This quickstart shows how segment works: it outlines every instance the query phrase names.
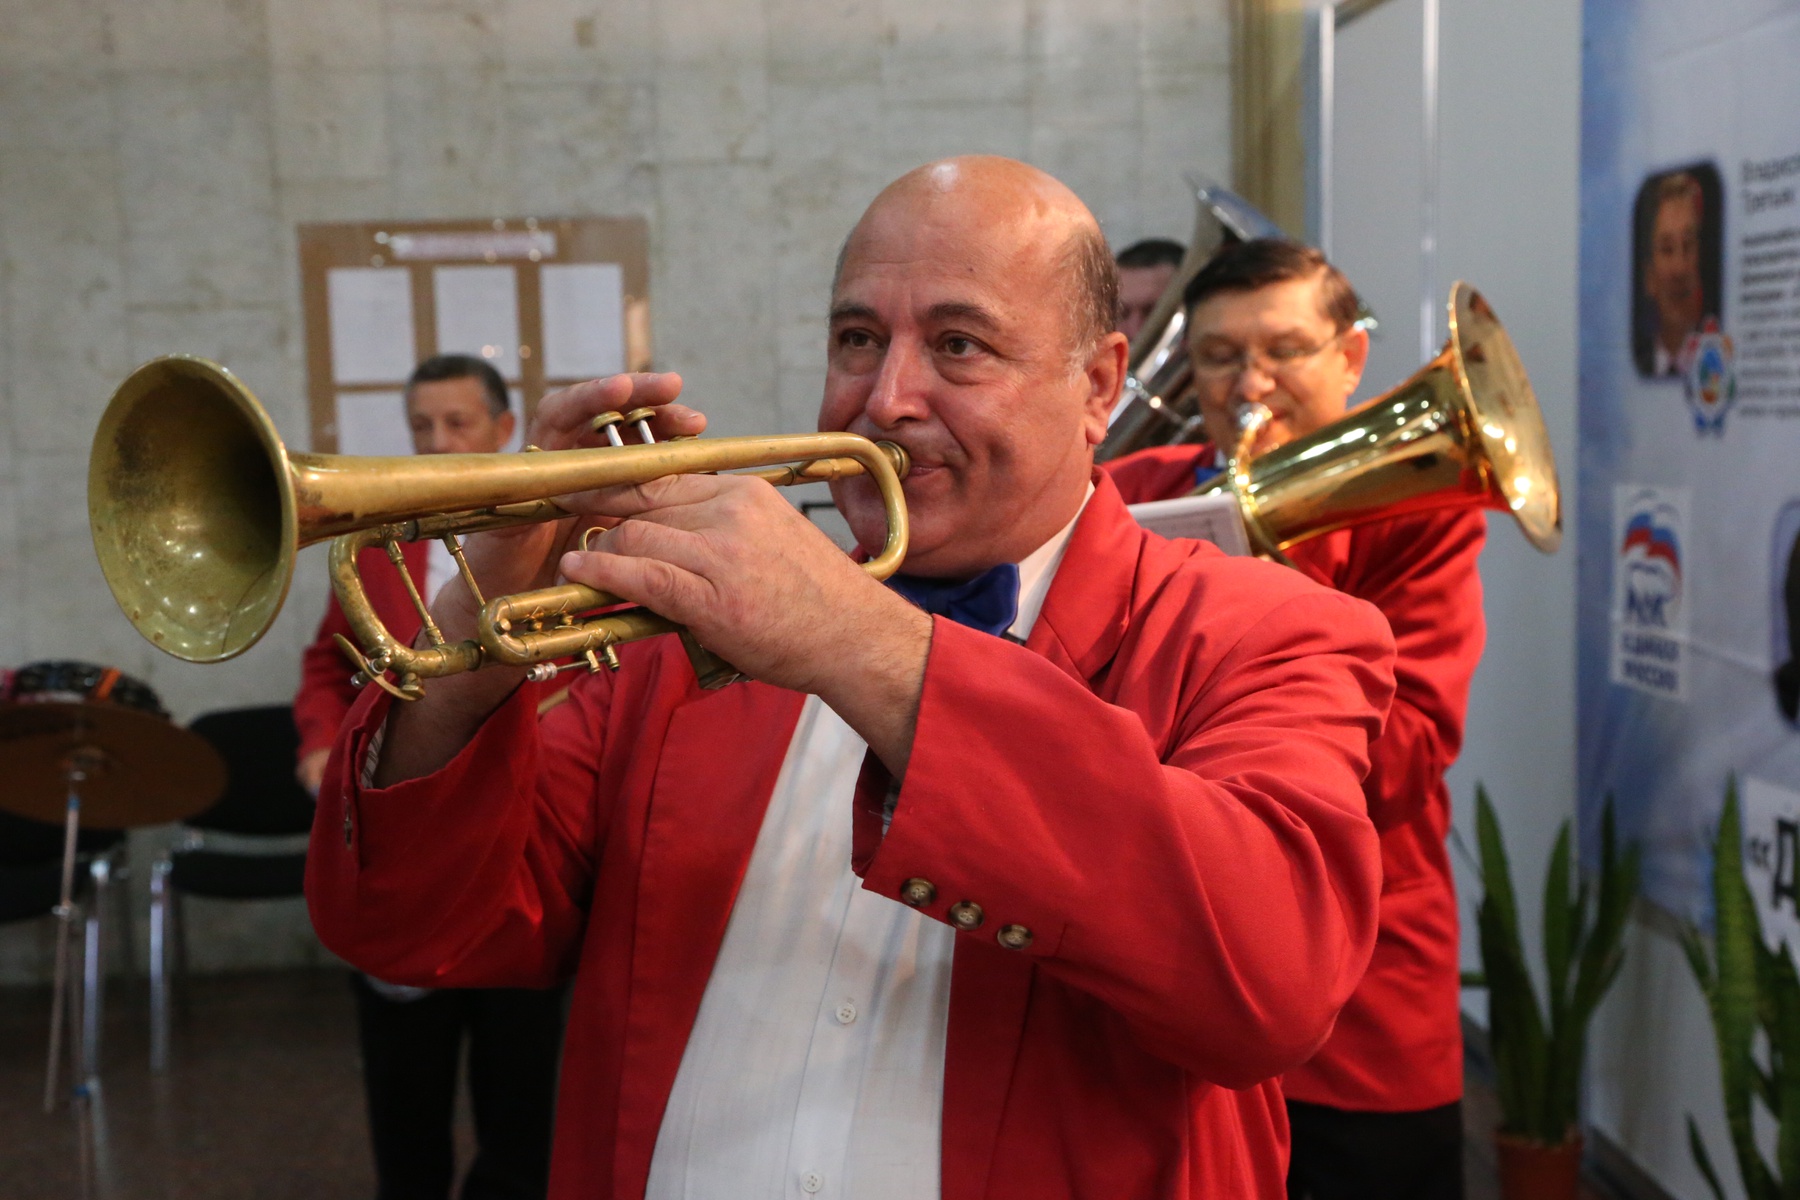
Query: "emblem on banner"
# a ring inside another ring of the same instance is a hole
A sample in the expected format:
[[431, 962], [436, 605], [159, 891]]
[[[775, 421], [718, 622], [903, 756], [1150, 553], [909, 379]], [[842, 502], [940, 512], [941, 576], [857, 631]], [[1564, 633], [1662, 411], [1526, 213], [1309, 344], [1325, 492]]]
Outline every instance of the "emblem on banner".
[[1726, 414], [1736, 397], [1733, 339], [1722, 331], [1716, 317], [1707, 317], [1699, 329], [1688, 335], [1679, 360], [1684, 381], [1687, 402], [1693, 413], [1698, 434], [1722, 435]]
[[1667, 698], [1685, 699], [1684, 656], [1687, 621], [1682, 556], [1686, 538], [1687, 489], [1625, 486], [1615, 489], [1615, 576], [1613, 622], [1612, 678], [1614, 682]]

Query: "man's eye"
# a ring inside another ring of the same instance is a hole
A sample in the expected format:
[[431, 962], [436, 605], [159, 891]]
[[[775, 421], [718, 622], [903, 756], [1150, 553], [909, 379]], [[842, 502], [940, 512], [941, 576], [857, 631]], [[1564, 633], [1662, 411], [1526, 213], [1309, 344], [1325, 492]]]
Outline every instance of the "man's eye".
[[873, 347], [876, 342], [868, 330], [851, 328], [840, 331], [837, 337], [838, 344], [845, 349], [859, 350]]
[[1236, 364], [1242, 356], [1238, 348], [1222, 345], [1203, 346], [1198, 353], [1198, 359], [1206, 366], [1223, 368]]
[[959, 335], [952, 335], [943, 340], [942, 347], [945, 352], [956, 357], [963, 357], [975, 353], [979, 346], [973, 339]]

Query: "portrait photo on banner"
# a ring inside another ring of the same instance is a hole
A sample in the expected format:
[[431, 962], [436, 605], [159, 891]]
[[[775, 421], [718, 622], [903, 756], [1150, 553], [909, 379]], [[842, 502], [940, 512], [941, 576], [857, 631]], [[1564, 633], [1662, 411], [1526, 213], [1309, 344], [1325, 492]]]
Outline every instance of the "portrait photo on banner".
[[1637, 192], [1633, 215], [1631, 351], [1639, 376], [1678, 379], [1684, 376], [1684, 351], [1690, 338], [1710, 316], [1716, 321], [1722, 311], [1722, 186], [1718, 170], [1712, 162], [1700, 162], [1648, 175]]

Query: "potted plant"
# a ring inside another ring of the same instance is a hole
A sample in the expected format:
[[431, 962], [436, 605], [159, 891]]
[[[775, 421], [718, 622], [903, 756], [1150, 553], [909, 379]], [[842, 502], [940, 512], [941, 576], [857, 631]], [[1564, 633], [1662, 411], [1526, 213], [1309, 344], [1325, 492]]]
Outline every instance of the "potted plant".
[[1489, 1038], [1503, 1120], [1496, 1135], [1502, 1195], [1512, 1200], [1573, 1200], [1577, 1196], [1582, 1143], [1577, 1105], [1590, 1019], [1621, 968], [1624, 926], [1638, 887], [1639, 855], [1636, 845], [1619, 854], [1610, 796], [1603, 811], [1600, 870], [1595, 878], [1576, 881], [1569, 821], [1560, 827], [1544, 883], [1543, 924], [1545, 999], [1541, 1004], [1523, 946], [1509, 862], [1495, 812], [1484, 788], [1477, 786], [1477, 824], [1483, 894], [1477, 913], [1483, 984], [1489, 993]]
[[[1714, 931], [1711, 956], [1698, 929], [1686, 928], [1682, 943], [1708, 1004], [1717, 1044], [1726, 1117], [1745, 1193], [1752, 1200], [1776, 1200], [1800, 1191], [1800, 981], [1791, 952], [1785, 942], [1778, 954], [1768, 949], [1742, 865], [1742, 829], [1735, 779], [1730, 779], [1713, 853]], [[1776, 1162], [1772, 1167], [1759, 1152], [1753, 1130], [1753, 1107], [1759, 1101], [1777, 1125]], [[1725, 1194], [1692, 1116], [1686, 1121], [1691, 1153], [1714, 1196], [1722, 1200]], [[1759, 1026], [1766, 1036], [1766, 1052], [1760, 1062], [1753, 1043]]]

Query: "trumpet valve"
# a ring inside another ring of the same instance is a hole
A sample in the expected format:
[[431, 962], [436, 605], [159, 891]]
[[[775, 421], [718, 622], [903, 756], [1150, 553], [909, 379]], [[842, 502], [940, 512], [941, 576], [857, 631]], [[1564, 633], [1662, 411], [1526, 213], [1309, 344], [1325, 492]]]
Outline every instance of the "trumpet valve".
[[624, 421], [637, 431], [643, 444], [654, 444], [656, 439], [651, 431], [649, 422], [654, 418], [656, 411], [653, 407], [640, 407], [624, 414]]
[[607, 412], [595, 416], [590, 423], [591, 430], [597, 435], [605, 437], [612, 446], [619, 447], [625, 445], [617, 427], [625, 421], [624, 415], [617, 412]]

